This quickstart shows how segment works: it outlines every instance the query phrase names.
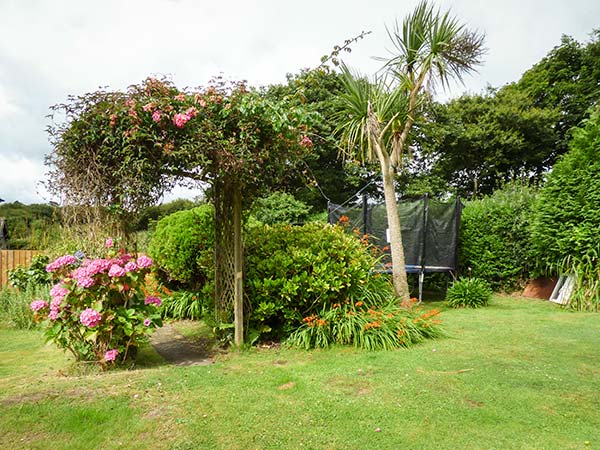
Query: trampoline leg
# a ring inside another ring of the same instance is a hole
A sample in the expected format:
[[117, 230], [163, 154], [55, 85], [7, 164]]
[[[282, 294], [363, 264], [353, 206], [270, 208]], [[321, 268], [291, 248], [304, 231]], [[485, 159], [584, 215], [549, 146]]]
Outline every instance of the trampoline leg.
[[419, 274], [419, 294], [418, 303], [419, 305], [422, 301], [422, 293], [424, 278], [424, 271], [420, 271]]

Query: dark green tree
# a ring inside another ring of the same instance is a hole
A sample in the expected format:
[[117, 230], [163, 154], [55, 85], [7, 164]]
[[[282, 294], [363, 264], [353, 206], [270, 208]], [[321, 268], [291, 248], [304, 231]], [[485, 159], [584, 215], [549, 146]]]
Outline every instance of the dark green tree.
[[536, 107], [558, 109], [559, 113], [555, 125], [558, 136], [556, 145], [558, 154], [562, 154], [567, 150], [570, 137], [569, 130], [579, 125], [582, 120], [588, 116], [589, 108], [597, 103], [600, 98], [600, 29], [592, 31], [590, 42], [583, 44], [566, 35], [562, 37], [561, 44], [552, 49], [543, 59], [523, 74], [520, 80], [516, 83], [515, 88], [523, 92], [530, 97]]
[[417, 146], [415, 153], [415, 160], [410, 167], [413, 176], [408, 179], [409, 189], [415, 190], [419, 187], [434, 193], [451, 192], [467, 197], [490, 194], [502, 184], [515, 177], [525, 177], [531, 180], [537, 180], [551, 167], [557, 157], [555, 144], [558, 138], [554, 125], [558, 115], [557, 110], [538, 107], [523, 93], [511, 86], [497, 90], [490, 89], [485, 95], [464, 95], [445, 104], [432, 103], [426, 116], [418, 125]]

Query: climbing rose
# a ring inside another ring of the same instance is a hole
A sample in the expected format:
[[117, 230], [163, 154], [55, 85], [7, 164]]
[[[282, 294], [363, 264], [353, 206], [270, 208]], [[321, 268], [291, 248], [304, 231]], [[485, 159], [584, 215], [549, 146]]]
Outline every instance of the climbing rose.
[[108, 248], [114, 247], [113, 246], [114, 243], [112, 238], [107, 238], [109, 239], [106, 239], [105, 243], [105, 247]]
[[118, 353], [119, 353], [117, 349], [113, 349], [106, 352], [104, 358], [107, 362], [110, 361], [115, 361], [116, 358]]
[[81, 312], [80, 317], [80, 322], [86, 326], [92, 328], [96, 326], [100, 323], [101, 319], [101, 314], [93, 309], [92, 308], [88, 308]]
[[183, 128], [183, 127], [191, 118], [191, 116], [185, 113], [179, 113], [174, 115], [173, 122], [178, 128]]
[[32, 311], [36, 312], [48, 306], [47, 302], [42, 300], [36, 300], [32, 302], [31, 301], [30, 307]]
[[159, 110], [156, 110], [152, 115], [152, 120], [157, 123], [160, 122], [162, 114], [163, 113]]
[[151, 266], [152, 264], [152, 259], [147, 256], [143, 255], [139, 257], [138, 256], [137, 263], [138, 267], [141, 268], [147, 268]]

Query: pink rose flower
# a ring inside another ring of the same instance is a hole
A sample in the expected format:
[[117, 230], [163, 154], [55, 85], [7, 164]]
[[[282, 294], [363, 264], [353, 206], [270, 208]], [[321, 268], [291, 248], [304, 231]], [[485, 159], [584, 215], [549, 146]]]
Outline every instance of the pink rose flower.
[[111, 277], [121, 277], [125, 275], [126, 273], [125, 269], [124, 269], [120, 266], [116, 264], [112, 264], [109, 270], [108, 275]]
[[109, 362], [110, 361], [115, 361], [118, 354], [119, 353], [117, 349], [113, 349], [106, 352], [104, 357], [105, 361]]
[[48, 305], [46, 301], [40, 300], [36, 300], [31, 302], [30, 307], [32, 311], [37, 312], [47, 307]]
[[80, 317], [80, 322], [86, 326], [92, 328], [96, 326], [100, 323], [101, 319], [101, 314], [92, 308], [88, 308], [81, 312]]
[[145, 305], [154, 304], [159, 307], [162, 303], [162, 301], [157, 297], [152, 296], [148, 296], [145, 300]]
[[152, 259], [149, 257], [145, 255], [141, 255], [137, 260], [137, 264], [139, 268], [147, 268], [151, 266], [152, 264]]
[[160, 122], [162, 114], [163, 113], [159, 110], [157, 110], [153, 112], [152, 116], [152, 120], [157, 123]]
[[191, 118], [195, 117], [198, 113], [197, 109], [196, 108], [192, 106], [193, 107], [188, 108], [185, 112], [186, 115], [190, 118]]
[[112, 238], [107, 238], [105, 242], [105, 247], [108, 248], [112, 248], [114, 243]]
[[185, 113], [179, 113], [174, 115], [173, 122], [178, 128], [183, 128], [183, 127], [191, 118], [191, 116]]

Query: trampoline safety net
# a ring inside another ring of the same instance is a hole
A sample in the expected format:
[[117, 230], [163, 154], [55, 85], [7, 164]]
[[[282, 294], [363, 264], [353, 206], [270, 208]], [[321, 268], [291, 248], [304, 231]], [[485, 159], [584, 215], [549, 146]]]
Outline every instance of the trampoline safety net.
[[[458, 237], [462, 205], [459, 199], [452, 202], [443, 202], [424, 196], [418, 200], [400, 201], [398, 205], [407, 272], [415, 273], [438, 272], [456, 272], [458, 261]], [[343, 223], [350, 232], [358, 229], [361, 234], [367, 234], [371, 243], [385, 250], [388, 244], [387, 229], [387, 216], [384, 204], [369, 205], [367, 201], [363, 201], [363, 207], [342, 207], [331, 203], [328, 208], [328, 217], [329, 223], [334, 224]], [[382, 262], [385, 270], [390, 268], [392, 262], [388, 252], [384, 251]]]

